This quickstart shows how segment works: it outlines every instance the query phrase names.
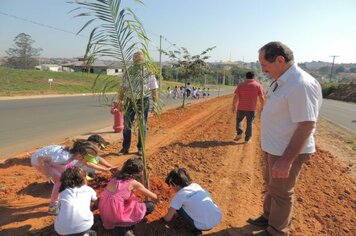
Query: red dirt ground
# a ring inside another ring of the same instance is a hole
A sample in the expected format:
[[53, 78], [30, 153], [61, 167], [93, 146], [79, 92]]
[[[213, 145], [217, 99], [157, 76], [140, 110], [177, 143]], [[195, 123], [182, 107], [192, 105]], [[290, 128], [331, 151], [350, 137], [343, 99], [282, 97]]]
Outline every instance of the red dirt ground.
[[[166, 112], [158, 118], [152, 116], [149, 120], [147, 147], [151, 184], [151, 189], [161, 197], [161, 203], [156, 206], [156, 211], [143, 222], [137, 225], [134, 230], [136, 235], [174, 235], [191, 235], [179, 218], [167, 225], [158, 220], [166, 213], [170, 198], [175, 194], [164, 182], [166, 174], [176, 165], [187, 168], [191, 174], [193, 180], [211, 192], [213, 198], [224, 214], [220, 225], [204, 234], [217, 236], [234, 235], [250, 235], [252, 231], [259, 229], [246, 224], [247, 217], [261, 214], [264, 188], [262, 178], [263, 160], [259, 140], [259, 116], [255, 121], [253, 140], [249, 144], [233, 141], [235, 117], [230, 111], [232, 96], [225, 96], [190, 106], [186, 109], [173, 109]], [[355, 182], [350, 173], [350, 168], [345, 166], [328, 152], [319, 149], [303, 169], [296, 190], [295, 208], [291, 235], [356, 235], [356, 193]], [[43, 176], [30, 166], [29, 154], [24, 154], [13, 158], [0, 165], [0, 236], [29, 235], [56, 235], [53, 229], [54, 217], [47, 214], [51, 186], [45, 182]], [[129, 157], [118, 157], [115, 153], [119, 150], [120, 144], [113, 142], [102, 154], [109, 162], [119, 166]], [[100, 236], [116, 235], [114, 231], [107, 231], [102, 228], [98, 211], [96, 209], [94, 228]], [[99, 181], [91, 183], [99, 192], [109, 175]]]

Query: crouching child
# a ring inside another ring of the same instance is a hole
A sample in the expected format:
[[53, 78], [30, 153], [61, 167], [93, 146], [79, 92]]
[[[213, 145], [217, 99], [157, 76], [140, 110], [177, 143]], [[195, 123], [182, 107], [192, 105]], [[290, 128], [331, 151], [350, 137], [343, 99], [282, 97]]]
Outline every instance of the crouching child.
[[213, 201], [209, 193], [196, 183], [193, 183], [187, 171], [182, 168], [175, 168], [166, 176], [166, 183], [174, 188], [177, 192], [173, 199], [171, 200], [168, 212], [163, 218], [166, 222], [170, 222], [177, 212], [185, 221], [191, 229], [192, 233], [195, 235], [202, 235], [202, 231], [209, 230], [218, 225], [222, 218], [222, 214], [219, 208]]

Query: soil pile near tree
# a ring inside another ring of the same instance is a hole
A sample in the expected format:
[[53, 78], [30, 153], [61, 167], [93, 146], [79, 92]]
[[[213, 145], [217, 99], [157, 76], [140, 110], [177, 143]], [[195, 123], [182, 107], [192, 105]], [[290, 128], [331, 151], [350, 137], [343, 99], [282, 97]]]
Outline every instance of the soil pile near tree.
[[[159, 195], [162, 200], [156, 207], [157, 211], [134, 228], [136, 235], [152, 236], [157, 235], [190, 235], [178, 217], [168, 226], [158, 220], [166, 213], [170, 198], [175, 194], [164, 182], [166, 174], [177, 165], [188, 169], [194, 181], [211, 192], [213, 198], [224, 214], [222, 223], [211, 231], [203, 233], [207, 235], [248, 235], [257, 228], [245, 224], [247, 217], [261, 214], [264, 188], [262, 174], [264, 163], [259, 140], [259, 116], [255, 121], [253, 138], [250, 144], [233, 141], [235, 133], [235, 116], [230, 111], [232, 96], [225, 96], [190, 106], [186, 109], [175, 109], [167, 111], [158, 118], [154, 117], [150, 118], [147, 140], [147, 149], [152, 191]], [[356, 230], [356, 190], [355, 183], [346, 167], [328, 152], [319, 149], [303, 169], [296, 190], [296, 203], [291, 235], [352, 235]], [[29, 154], [24, 154], [13, 158], [0, 165], [0, 235], [55, 235], [53, 228], [54, 217], [47, 214], [51, 186], [45, 182], [45, 179], [30, 166]], [[120, 157], [116, 155], [122, 144], [113, 143], [100, 154], [113, 164], [121, 166], [126, 159], [137, 154]], [[100, 235], [107, 236], [115, 235], [115, 231], [106, 231], [102, 228], [99, 215], [96, 210], [94, 227]], [[110, 176], [104, 176], [91, 183], [99, 193]]]

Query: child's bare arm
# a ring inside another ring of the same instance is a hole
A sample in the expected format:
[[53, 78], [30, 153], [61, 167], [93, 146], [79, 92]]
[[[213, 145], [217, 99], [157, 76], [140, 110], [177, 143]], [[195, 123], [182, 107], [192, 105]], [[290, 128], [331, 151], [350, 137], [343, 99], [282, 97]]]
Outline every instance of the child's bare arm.
[[100, 171], [109, 171], [112, 169], [108, 167], [105, 167], [95, 164], [89, 162], [83, 159], [84, 160], [79, 161], [82, 163], [86, 166], [94, 169]]
[[159, 202], [159, 200], [158, 196], [149, 190], [145, 187], [144, 186], [144, 185], [139, 182], [135, 180], [132, 183], [132, 189], [135, 189], [139, 191], [145, 195], [146, 196], [154, 200], [155, 203]]
[[99, 164], [103, 165], [104, 166], [109, 168], [113, 168], [113, 166], [111, 164], [101, 157], [99, 157]]
[[175, 209], [171, 207], [170, 207], [167, 214], [162, 218], [167, 222], [171, 221], [174, 216], [176, 213], [176, 209]]

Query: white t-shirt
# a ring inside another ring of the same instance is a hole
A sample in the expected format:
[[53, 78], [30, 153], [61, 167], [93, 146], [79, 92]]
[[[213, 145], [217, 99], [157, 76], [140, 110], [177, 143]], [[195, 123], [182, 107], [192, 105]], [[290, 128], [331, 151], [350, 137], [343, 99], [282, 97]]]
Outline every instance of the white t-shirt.
[[206, 191], [199, 185], [195, 183], [189, 185], [179, 190], [170, 203], [170, 207], [178, 210], [182, 207], [184, 210], [193, 220], [196, 228], [202, 230], [207, 230], [211, 229], [219, 224], [222, 218], [222, 213], [218, 207], [213, 201], [209, 193]]
[[[276, 82], [278, 85], [274, 92], [270, 89], [268, 98], [261, 114], [261, 142], [262, 150], [273, 155], [281, 156], [285, 150], [299, 122], [310, 121], [317, 121], [318, 116], [322, 101], [322, 94], [321, 87], [318, 81], [310, 75], [301, 69], [297, 65], [293, 65], [284, 73], [280, 76]], [[315, 143], [313, 135], [314, 131], [313, 131], [306, 143], [301, 153], [311, 153], [315, 152]], [[272, 85], [273, 89], [276, 85]]]
[[[149, 94], [148, 92], [151, 90], [158, 89], [159, 86], [158, 85], [156, 78], [154, 74], [148, 74], [144, 76], [143, 86], [144, 92], [144, 96], [148, 98]], [[134, 87], [134, 90], [138, 90], [135, 92], [138, 92], [136, 95], [139, 96], [139, 90], [140, 92], [141, 90], [141, 83], [140, 81], [133, 78], [131, 78], [131, 82], [133, 87]], [[129, 84], [127, 80], [125, 78], [123, 81], [122, 87], [126, 89], [130, 88], [129, 87]], [[136, 97], [137, 100], [139, 97]], [[145, 73], [147, 73], [146, 71], [145, 69]], [[134, 75], [133, 76], [134, 78]]]
[[65, 235], [83, 232], [90, 229], [94, 222], [93, 218], [93, 214], [90, 209], [90, 205], [91, 201], [97, 200], [96, 192], [90, 187], [86, 185], [84, 185], [79, 188], [68, 188], [60, 193], [60, 198], [59, 203], [60, 209], [54, 225], [55, 230], [58, 234]]
[[47, 146], [40, 149], [34, 153], [31, 157], [31, 165], [34, 166], [39, 165], [38, 160], [38, 158], [42, 156], [45, 157], [51, 157], [51, 164], [58, 165], [63, 165], [67, 164], [73, 160], [73, 154], [70, 154], [63, 146], [57, 145], [50, 145], [52, 146]]

